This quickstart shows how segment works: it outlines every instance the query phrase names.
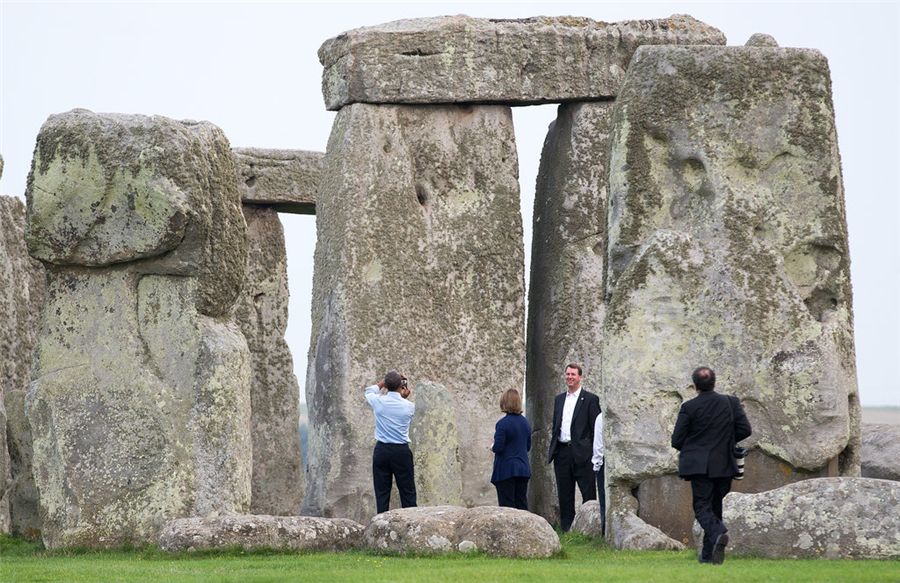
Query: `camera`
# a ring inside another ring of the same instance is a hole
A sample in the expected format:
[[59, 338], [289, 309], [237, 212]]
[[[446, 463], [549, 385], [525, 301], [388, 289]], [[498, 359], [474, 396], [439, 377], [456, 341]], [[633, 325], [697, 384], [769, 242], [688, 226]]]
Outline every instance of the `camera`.
[[741, 480], [744, 478], [745, 468], [745, 459], [748, 453], [747, 449], [736, 445], [733, 450], [733, 454], [737, 467], [737, 473], [734, 477], [734, 480]]

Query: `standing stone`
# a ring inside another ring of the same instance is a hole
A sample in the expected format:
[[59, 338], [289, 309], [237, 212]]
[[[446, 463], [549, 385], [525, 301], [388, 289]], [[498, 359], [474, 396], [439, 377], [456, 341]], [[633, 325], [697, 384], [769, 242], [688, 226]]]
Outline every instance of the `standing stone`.
[[[719, 390], [741, 397], [755, 433], [746, 443], [772, 462], [762, 466], [773, 469], [782, 463], [817, 475], [859, 475], [859, 404], [856, 384], [848, 246], [842, 184], [827, 61], [815, 50], [756, 47], [641, 47], [636, 53], [617, 101], [610, 169], [607, 311], [603, 333], [603, 388], [606, 417], [607, 483], [625, 494], [659, 477], [676, 484], [677, 454], [670, 446], [670, 436], [681, 403], [696, 394], [689, 386], [691, 369], [703, 364], [716, 368]], [[639, 516], [690, 503], [688, 497], [658, 496], [641, 500]], [[658, 526], [671, 537], [690, 532], [690, 525], [672, 521]]]
[[24, 395], [29, 379], [33, 350], [36, 340], [40, 314], [45, 298], [45, 275], [41, 264], [28, 256], [24, 238], [25, 206], [18, 198], [1, 196], [0, 201], [0, 356], [0, 459], [0, 532], [33, 538], [39, 534], [41, 529], [37, 497], [31, 469], [31, 446], [30, 429], [24, 414]]
[[[375, 512], [371, 466], [374, 421], [362, 390], [393, 367], [405, 373], [413, 384], [431, 382], [445, 387], [454, 404], [458, 438], [440, 446], [459, 449], [462, 484], [445, 483], [441, 490], [460, 497], [466, 506], [495, 503], [490, 480], [492, 457], [490, 449], [500, 393], [510, 388], [521, 389], [524, 377], [524, 299], [523, 254], [515, 143], [510, 108], [499, 106], [379, 106], [355, 104], [338, 112], [327, 150], [324, 173], [316, 209], [318, 238], [315, 257], [311, 345], [306, 388], [310, 414], [309, 465], [305, 513], [347, 517], [364, 523]], [[446, 479], [443, 474], [416, 477], [420, 485]], [[429, 455], [448, 457], [448, 451], [433, 451]], [[430, 492], [422, 491], [422, 499], [434, 499]]]
[[552, 522], [558, 520], [558, 503], [553, 466], [546, 463], [556, 394], [564, 390], [563, 373], [567, 362], [580, 362], [584, 368], [585, 386], [589, 391], [600, 378], [600, 348], [602, 324], [605, 312], [604, 284], [607, 184], [612, 102], [562, 104], [545, 140], [536, 186], [529, 302], [526, 388], [527, 412], [534, 434], [531, 456], [532, 476], [529, 486], [529, 509]]
[[246, 238], [231, 149], [221, 130], [208, 123], [75, 110], [50, 117], [40, 131], [26, 193], [28, 204], [26, 236], [30, 253], [48, 267], [48, 300], [39, 336], [26, 408], [34, 439], [34, 471], [45, 519], [43, 537], [47, 548], [70, 546], [110, 547], [123, 543], [154, 543], [161, 527], [172, 518], [247, 511], [250, 495], [250, 357], [244, 337], [233, 320], [232, 307], [240, 291], [246, 263]]
[[861, 476], [866, 477], [900, 481], [900, 425], [872, 424], [862, 424], [861, 451]]
[[458, 15], [403, 20], [348, 31], [326, 41], [319, 50], [319, 59], [324, 67], [322, 85], [326, 107], [332, 111], [355, 102], [400, 104], [425, 103], [488, 102], [520, 105], [564, 101], [587, 101], [616, 95], [632, 55], [638, 46], [646, 44], [725, 44], [725, 37], [720, 31], [689, 16], [677, 15], [664, 19], [608, 23], [581, 17], [536, 17], [524, 19], [481, 19]]
[[236, 318], [247, 341], [251, 357], [251, 385], [250, 389], [253, 455], [251, 513], [269, 515], [296, 515], [299, 511], [303, 496], [303, 472], [299, 432], [299, 388], [293, 369], [293, 359], [284, 337], [288, 319], [288, 291], [286, 254], [283, 229], [277, 212], [270, 208], [244, 204], [243, 211], [247, 224], [248, 250], [247, 272], [243, 291], [237, 305]]
[[[414, 389], [416, 412], [410, 427], [411, 450], [413, 454], [417, 494], [417, 504], [421, 506], [448, 505], [462, 505], [462, 485], [460, 437], [456, 419], [457, 406], [447, 388], [437, 383], [417, 383]], [[396, 489], [392, 489], [391, 507], [399, 507], [399, 496]]]

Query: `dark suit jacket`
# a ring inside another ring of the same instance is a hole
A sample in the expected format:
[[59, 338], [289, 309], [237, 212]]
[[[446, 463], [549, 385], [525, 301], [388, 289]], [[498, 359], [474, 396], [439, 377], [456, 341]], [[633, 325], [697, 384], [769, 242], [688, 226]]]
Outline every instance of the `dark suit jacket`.
[[491, 483], [496, 483], [500, 481], [515, 477], [531, 477], [531, 471], [528, 456], [531, 446], [531, 428], [526, 418], [520, 414], [507, 414], [496, 423], [492, 450], [495, 454]]
[[[590, 463], [592, 453], [595, 421], [601, 410], [598, 396], [582, 388], [579, 398], [574, 411], [571, 427], [571, 445], [574, 449], [574, 459], [577, 464]], [[548, 463], [553, 461], [557, 453], [564, 405], [566, 396], [566, 391], [555, 397], [552, 432], [548, 453]]]
[[682, 404], [671, 439], [671, 446], [680, 451], [678, 473], [680, 477], [705, 476], [712, 478], [734, 477], [738, 470], [733, 455], [735, 443], [749, 437], [752, 431], [750, 424], [737, 397], [721, 394], [714, 391], [700, 392], [696, 397]]

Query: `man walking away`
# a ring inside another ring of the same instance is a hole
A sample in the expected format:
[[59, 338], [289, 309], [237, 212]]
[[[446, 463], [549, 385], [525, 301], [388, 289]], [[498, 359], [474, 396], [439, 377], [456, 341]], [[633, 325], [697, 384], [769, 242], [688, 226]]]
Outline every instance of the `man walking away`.
[[693, 385], [698, 396], [683, 403], [680, 409], [671, 440], [672, 447], [680, 451], [679, 460], [679, 476], [691, 482], [694, 515], [704, 531], [703, 545], [699, 559], [701, 563], [720, 564], [724, 562], [725, 550], [729, 540], [726, 527], [722, 520], [722, 501], [731, 489], [732, 478], [738, 473], [734, 455], [735, 444], [751, 435], [752, 429], [738, 398], [715, 392], [715, 372], [708, 367], [699, 367], [692, 374]]

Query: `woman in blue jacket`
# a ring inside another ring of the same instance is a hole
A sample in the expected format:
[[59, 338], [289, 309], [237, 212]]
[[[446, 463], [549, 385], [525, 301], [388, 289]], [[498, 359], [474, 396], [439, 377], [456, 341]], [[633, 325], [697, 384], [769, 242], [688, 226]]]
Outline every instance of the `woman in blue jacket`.
[[527, 511], [527, 487], [531, 474], [528, 456], [531, 446], [531, 426], [522, 414], [522, 400], [517, 389], [508, 389], [500, 398], [500, 409], [507, 414], [497, 422], [492, 450], [495, 454], [491, 481], [496, 487], [499, 506], [512, 507]]

